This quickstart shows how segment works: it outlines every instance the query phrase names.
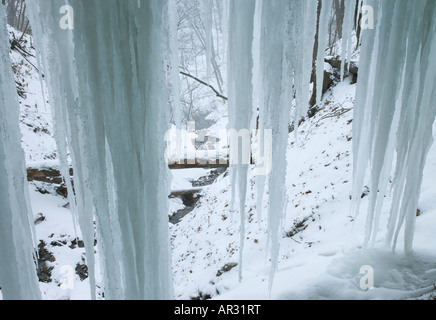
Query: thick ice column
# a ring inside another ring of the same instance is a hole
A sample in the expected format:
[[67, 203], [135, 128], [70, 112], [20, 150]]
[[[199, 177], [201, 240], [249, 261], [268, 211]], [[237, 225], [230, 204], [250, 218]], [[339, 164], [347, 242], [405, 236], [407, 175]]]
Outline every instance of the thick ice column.
[[8, 33], [5, 19], [4, 6], [0, 6], [0, 53], [1, 57], [0, 74], [0, 202], [1, 206], [0, 217], [0, 285], [2, 289], [3, 299], [23, 300], [41, 299], [38, 283], [34, 258], [36, 243], [35, 231], [33, 225], [33, 218], [30, 205], [25, 167], [24, 153], [21, 147], [21, 133], [19, 127], [19, 110], [14, 77], [12, 72], [9, 54], [10, 47]]
[[165, 146], [164, 137], [169, 121], [169, 111], [167, 81], [167, 49], [176, 43], [171, 38], [169, 11], [173, 10], [168, 1], [155, 0], [143, 1], [87, 1], [73, 0], [68, 3], [74, 11], [74, 30], [65, 30], [59, 27], [59, 1], [48, 1], [30, 3], [31, 21], [49, 85], [51, 99], [53, 100], [58, 146], [69, 149], [75, 172], [75, 196], [72, 200], [77, 203], [78, 219], [85, 242], [88, 263], [92, 265], [94, 240], [93, 219], [96, 223], [107, 299], [166, 299], [172, 296], [167, 214], [168, 208], [167, 198], [169, 193], [168, 168], [164, 156]]

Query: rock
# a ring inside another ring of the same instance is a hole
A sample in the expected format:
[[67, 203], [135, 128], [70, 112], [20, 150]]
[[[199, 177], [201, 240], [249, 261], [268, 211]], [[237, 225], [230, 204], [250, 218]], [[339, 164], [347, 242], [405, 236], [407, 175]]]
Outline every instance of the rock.
[[235, 262], [231, 262], [226, 264], [219, 270], [218, 271], [216, 275], [218, 277], [222, 275], [223, 273], [228, 272], [238, 265], [239, 264]]
[[[80, 240], [76, 238], [71, 241], [71, 245], [69, 246], [71, 249], [75, 249], [76, 247], [83, 248], [85, 247], [84, 241], [82, 240]], [[97, 244], [97, 239], [94, 239], [94, 246], [98, 245]]]
[[63, 182], [59, 187], [56, 188], [56, 193], [64, 197], [65, 198], [69, 197], [68, 196], [68, 191], [66, 186]]
[[56, 240], [51, 242], [50, 245], [50, 246], [55, 247], [61, 247], [67, 245], [68, 241], [69, 240], [64, 239], [62, 240]]
[[46, 244], [44, 241], [40, 240], [40, 242], [38, 246], [38, 252], [36, 256], [38, 257], [37, 262], [37, 275], [40, 282], [49, 283], [52, 281], [51, 277], [52, 271], [54, 267], [49, 265], [49, 262], [53, 262], [56, 260], [53, 254], [46, 249]]
[[41, 213], [39, 213], [38, 212], [37, 217], [34, 222], [35, 225], [37, 225], [46, 220], [45, 216]]
[[87, 265], [83, 264], [77, 263], [75, 270], [77, 275], [79, 276], [81, 281], [83, 281], [88, 278], [88, 269]]

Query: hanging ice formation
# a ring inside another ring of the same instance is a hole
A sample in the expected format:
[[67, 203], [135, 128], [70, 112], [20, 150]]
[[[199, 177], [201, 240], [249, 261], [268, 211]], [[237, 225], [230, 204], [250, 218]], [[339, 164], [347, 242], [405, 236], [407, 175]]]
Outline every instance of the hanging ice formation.
[[0, 9], [0, 53], [1, 57], [0, 76], [0, 202], [1, 206], [0, 217], [0, 285], [2, 289], [3, 299], [10, 299], [14, 300], [21, 299], [41, 299], [34, 260], [34, 249], [36, 245], [33, 218], [29, 200], [25, 170], [24, 152], [21, 147], [21, 134], [19, 126], [19, 107], [9, 54], [10, 46], [5, 18], [4, 5]]
[[384, 197], [388, 193], [389, 177], [393, 171], [392, 194], [392, 204], [387, 229], [386, 243], [395, 250], [400, 232], [404, 227], [405, 239], [405, 251], [409, 253], [412, 249], [415, 222], [424, 166], [428, 151], [433, 141], [432, 128], [436, 113], [436, 2], [432, 0], [413, 1], [401, 0], [386, 0], [382, 1], [366, 1], [374, 9], [376, 25], [374, 30], [363, 30], [358, 86], [356, 96], [353, 132], [354, 150], [354, 183], [353, 190], [356, 213], [359, 209], [361, 192], [366, 172], [370, 174], [370, 192], [365, 239], [366, 246], [373, 246], [376, 242], [379, 229]]
[[143, 1], [93, 0], [72, 0], [65, 2], [74, 12], [74, 30], [62, 29], [59, 24], [61, 3], [55, 0], [29, 1], [30, 17], [36, 45], [40, 50], [40, 56], [47, 78], [56, 126], [55, 131], [64, 174], [68, 172], [67, 153], [69, 149], [74, 170], [74, 195], [70, 184], [69, 195], [76, 210], [86, 249], [86, 255], [90, 278], [92, 298], [95, 298], [94, 271], [94, 216], [96, 221], [96, 227], [104, 279], [105, 299], [167, 299], [172, 297], [172, 288], [168, 234], [168, 167], [164, 159], [164, 136], [169, 118], [167, 79], [168, 56], [165, 51], [169, 44], [174, 42], [168, 29], [169, 12], [172, 1], [152, 0]]
[[[296, 108], [294, 119], [299, 119], [308, 108], [309, 86], [312, 69], [312, 55], [306, 54], [313, 51], [316, 27], [317, 0], [286, 1], [230, 1], [229, 16], [229, 35], [228, 64], [230, 128], [242, 133], [244, 129], [251, 133], [253, 102], [259, 106], [259, 148], [263, 149], [263, 130], [272, 130], [272, 156], [271, 171], [268, 176], [269, 194], [268, 220], [269, 224], [269, 244], [271, 248], [271, 262], [270, 287], [277, 267], [279, 251], [279, 227], [285, 209], [286, 189], [285, 184], [287, 165], [286, 154], [289, 122], [291, 118], [291, 107], [292, 95], [296, 94]], [[239, 163], [233, 167], [233, 180], [238, 187], [241, 221], [241, 240], [240, 259], [242, 259], [243, 242], [245, 229], [245, 207], [247, 167], [242, 164], [244, 148], [239, 146], [238, 155]], [[259, 188], [258, 198], [258, 206], [262, 204], [263, 188]], [[262, 183], [268, 177], [262, 176], [257, 181]], [[327, 10], [323, 10], [323, 15], [328, 15]], [[326, 33], [323, 27], [322, 34]], [[260, 34], [254, 34], [255, 30]], [[253, 82], [255, 85], [253, 94]]]
[[[242, 254], [244, 245], [245, 233], [245, 198], [247, 190], [249, 157], [248, 157], [251, 144], [251, 125], [253, 110], [253, 104], [252, 100], [253, 92], [252, 76], [253, 64], [252, 50], [255, 6], [255, 1], [251, 0], [241, 0], [229, 2], [229, 29], [234, 31], [229, 33], [228, 46], [228, 70], [231, 70], [228, 77], [229, 85], [228, 93], [229, 95], [229, 126], [232, 131], [229, 138], [237, 140], [231, 142], [238, 145], [237, 150], [230, 150], [231, 164], [233, 163], [232, 177], [236, 183], [233, 184], [232, 193], [232, 198], [234, 198], [235, 190], [235, 186], [238, 186], [240, 196], [239, 207], [241, 218], [240, 257], [239, 270], [239, 278], [242, 279]], [[241, 135], [242, 143], [239, 143], [239, 134]]]
[[343, 30], [343, 34], [341, 50], [341, 67], [340, 76], [342, 80], [345, 73], [345, 68], [350, 65], [351, 56], [352, 50], [352, 37], [353, 25], [355, 6], [355, 1], [344, 1], [344, 11]]
[[207, 76], [208, 80], [211, 73], [212, 55], [212, 44], [213, 38], [212, 40], [213, 18], [213, 9], [214, 5], [213, 0], [201, 0], [201, 7], [202, 21], [204, 25], [205, 35], [205, 40], [204, 38], [205, 44], [206, 56]]
[[[169, 55], [166, 57], [167, 63], [168, 90], [169, 96], [168, 98], [171, 109], [171, 120], [178, 129], [182, 128], [181, 120], [182, 118], [180, 106], [180, 91], [179, 66], [178, 37], [177, 31], [178, 15], [176, 10], [169, 10], [168, 17], [169, 23], [166, 29], [168, 42], [165, 51]], [[177, 0], [168, 0], [170, 8], [177, 7]]]

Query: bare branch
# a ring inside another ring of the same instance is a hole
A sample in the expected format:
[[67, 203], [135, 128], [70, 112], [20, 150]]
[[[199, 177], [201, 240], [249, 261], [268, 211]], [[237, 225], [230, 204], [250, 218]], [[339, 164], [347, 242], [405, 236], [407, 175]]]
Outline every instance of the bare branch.
[[228, 101], [228, 98], [222, 94], [215, 88], [211, 85], [200, 79], [192, 75], [182, 71], [180, 71], [180, 75], [181, 74], [194, 80], [200, 83], [205, 86], [209, 87], [215, 93], [217, 97], [221, 98], [224, 100]]

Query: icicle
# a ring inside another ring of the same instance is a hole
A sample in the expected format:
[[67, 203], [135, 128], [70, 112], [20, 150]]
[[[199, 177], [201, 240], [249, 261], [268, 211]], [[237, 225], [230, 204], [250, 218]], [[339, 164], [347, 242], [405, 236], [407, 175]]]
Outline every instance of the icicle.
[[309, 85], [312, 72], [313, 55], [308, 53], [313, 52], [314, 42], [316, 31], [317, 9], [318, 1], [314, 0], [290, 2], [292, 18], [290, 19], [292, 24], [292, 29], [289, 35], [290, 39], [289, 46], [293, 44], [295, 48], [299, 48], [293, 57], [292, 66], [294, 70], [296, 98], [295, 101], [295, 113], [293, 121], [295, 138], [298, 134], [298, 124], [302, 117], [307, 111], [309, 104], [310, 87]]
[[108, 0], [103, 7], [96, 1], [70, 0], [70, 4], [76, 12], [75, 30], [61, 30], [58, 23], [59, 2], [52, 0], [28, 3], [37, 47], [41, 52], [42, 60], [49, 86], [52, 105], [55, 109], [58, 146], [70, 149], [74, 172], [77, 208], [80, 226], [85, 242], [88, 263], [92, 264], [94, 237], [93, 216], [97, 223], [98, 238], [104, 255], [101, 262], [104, 271], [105, 295], [107, 299], [167, 299], [172, 297], [167, 214], [168, 209], [167, 198], [169, 191], [168, 167], [164, 160], [165, 151], [164, 136], [169, 118], [167, 82], [167, 57], [165, 49], [175, 45], [170, 39], [169, 10], [175, 10], [173, 2], [159, 0], [139, 1], [124, 1]]
[[343, 36], [342, 39], [341, 56], [342, 60], [341, 65], [341, 71], [340, 75], [342, 82], [345, 72], [345, 67], [348, 62], [348, 67], [349, 67], [352, 45], [352, 33], [354, 25], [353, 22], [355, 5], [355, 1], [344, 1], [344, 18], [343, 22], [342, 31]]
[[434, 85], [436, 74], [436, 65], [433, 58], [436, 53], [436, 4], [432, 1], [413, 2], [400, 0], [396, 1], [387, 0], [382, 2], [371, 2], [379, 19], [376, 30], [363, 30], [360, 67], [359, 82], [356, 96], [355, 115], [353, 123], [354, 156], [355, 162], [354, 177], [355, 209], [359, 207], [359, 190], [363, 185], [364, 173], [369, 169], [371, 192], [369, 202], [365, 240], [367, 245], [371, 238], [371, 245], [375, 245], [383, 202], [393, 161], [394, 148], [396, 148], [396, 162], [393, 183], [393, 203], [388, 223], [386, 241], [395, 250], [399, 232], [404, 226], [405, 238], [405, 251], [410, 252], [412, 248], [415, 218], [425, 160], [432, 141], [432, 127], [436, 114], [434, 103], [436, 92]]
[[[264, 119], [262, 103], [263, 105], [263, 91], [260, 61], [260, 43], [261, 33], [260, 29], [261, 25], [261, 0], [256, 0], [255, 14], [254, 21], [254, 26], [253, 30], [254, 34], [253, 39], [253, 88], [254, 86], [253, 95], [253, 114], [256, 118], [255, 125], [256, 129], [255, 142], [254, 146], [256, 151], [254, 159], [257, 165], [260, 160], [257, 158], [263, 156], [264, 149], [263, 120]], [[256, 187], [256, 203], [257, 219], [259, 226], [262, 218], [262, 207], [265, 184], [265, 175], [256, 175], [255, 181]]]
[[[258, 220], [260, 218], [265, 181], [268, 181], [269, 193], [268, 224], [268, 245], [271, 249], [271, 264], [269, 288], [271, 289], [278, 264], [279, 246], [279, 229], [286, 206], [286, 194], [285, 183], [287, 166], [286, 155], [288, 132], [288, 126], [290, 118], [290, 102], [295, 91], [297, 99], [297, 105], [294, 121], [300, 117], [308, 106], [310, 77], [312, 68], [312, 59], [304, 52], [312, 52], [316, 27], [312, 24], [316, 17], [317, 1], [271, 1], [259, 0], [255, 11], [254, 42], [253, 50], [254, 70], [253, 80], [255, 88], [254, 101], [254, 106], [258, 107], [259, 122], [256, 136], [257, 144], [257, 155], [259, 159], [268, 149], [272, 154], [272, 163], [266, 164], [271, 168], [271, 172], [267, 171], [266, 176], [257, 176], [256, 180], [258, 196], [257, 202]], [[272, 130], [272, 143], [264, 133], [268, 130]], [[297, 89], [292, 90], [293, 83]], [[295, 48], [303, 48], [296, 52]], [[271, 146], [264, 145], [271, 142]]]
[[1, 60], [0, 73], [0, 201], [2, 208], [0, 214], [0, 285], [2, 289], [3, 298], [15, 300], [20, 299], [41, 299], [33, 256], [36, 245], [36, 239], [25, 171], [24, 153], [21, 147], [21, 133], [19, 127], [19, 106], [14, 79], [11, 66], [12, 64], [9, 56], [10, 46], [4, 10], [4, 6], [0, 7], [0, 49]]
[[172, 111], [172, 119], [177, 129], [181, 129], [182, 127], [181, 121], [182, 117], [180, 105], [180, 88], [179, 61], [177, 25], [178, 21], [178, 16], [176, 10], [172, 10], [177, 6], [176, 0], [169, 0], [169, 9], [168, 16], [169, 22], [167, 28], [167, 34], [168, 42], [166, 51], [168, 55], [167, 59], [168, 69], [168, 81], [169, 101]]
[[213, 24], [213, 0], [203, 0], [201, 2], [202, 16], [202, 20], [204, 25], [205, 33], [205, 45], [206, 55], [207, 75], [206, 79], [209, 79], [211, 73], [212, 65], [212, 46], [213, 36], [212, 32]]
[[[287, 9], [287, 3], [278, 1], [262, 1], [261, 15], [260, 61], [260, 72], [262, 76], [263, 96], [263, 100], [261, 105], [263, 118], [263, 130], [268, 129], [273, 129], [273, 145], [279, 146], [278, 137], [280, 137], [280, 126], [277, 125], [277, 117], [283, 110], [281, 103], [280, 104], [283, 67], [283, 45], [285, 34], [285, 13]], [[268, 243], [271, 248], [271, 267], [269, 288], [271, 289], [275, 273], [278, 263], [278, 253], [279, 249], [278, 230], [279, 223], [283, 209], [281, 203], [282, 190], [277, 190], [273, 185], [283, 186], [277, 174], [277, 169], [281, 169], [276, 161], [280, 155], [276, 154], [278, 149], [273, 150], [273, 169], [271, 174], [268, 178], [269, 182], [270, 200], [268, 216]]]
[[316, 87], [317, 98], [316, 101], [318, 105], [321, 101], [323, 91], [324, 75], [324, 67], [325, 51], [327, 42], [328, 32], [328, 25], [330, 17], [331, 9], [333, 4], [332, 0], [325, 0], [321, 2], [321, 9], [319, 22], [318, 41], [318, 50], [317, 54], [316, 71], [317, 73], [316, 78], [317, 80]]
[[[246, 160], [250, 160], [251, 135], [251, 124], [253, 109], [253, 86], [252, 82], [253, 76], [253, 62], [252, 53], [254, 22], [255, 1], [251, 0], [242, 0], [238, 1], [231, 1], [229, 5], [229, 30], [233, 31], [229, 34], [228, 45], [228, 75], [229, 87], [228, 91], [229, 95], [229, 123], [231, 146], [230, 152], [231, 164], [235, 162], [232, 166], [232, 207], [236, 184], [239, 189], [239, 208], [241, 223], [240, 239], [239, 280], [242, 281], [242, 259], [245, 237], [245, 221], [246, 219], [245, 208], [248, 178], [248, 164]], [[238, 143], [240, 135], [242, 138], [242, 144]]]

